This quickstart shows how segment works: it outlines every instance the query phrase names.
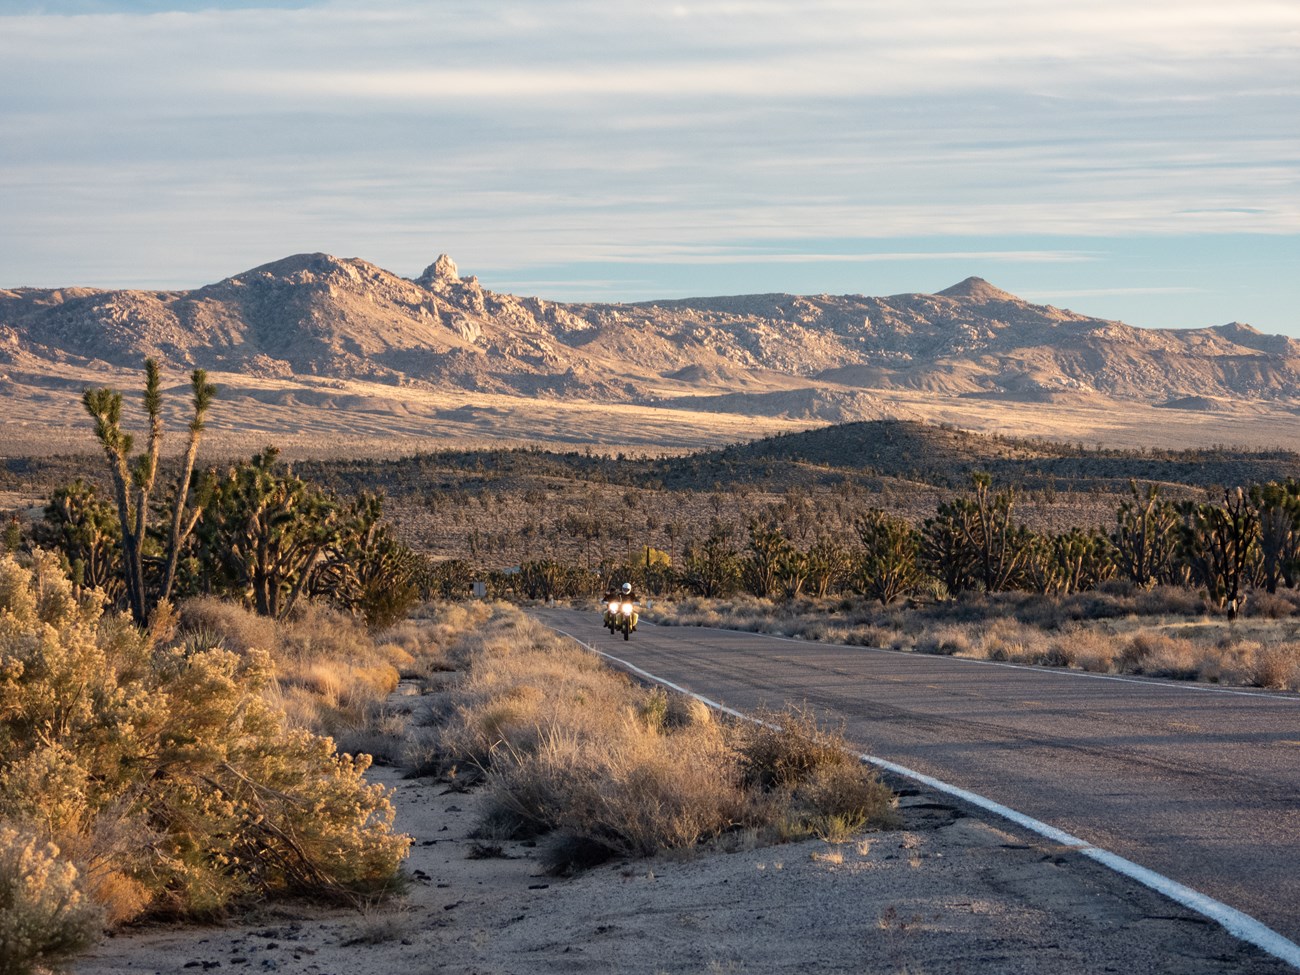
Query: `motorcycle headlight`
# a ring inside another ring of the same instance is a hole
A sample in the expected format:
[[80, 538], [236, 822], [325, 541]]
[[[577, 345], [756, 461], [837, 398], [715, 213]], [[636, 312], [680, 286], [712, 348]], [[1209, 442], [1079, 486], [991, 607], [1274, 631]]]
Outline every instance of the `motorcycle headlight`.
[[633, 614], [634, 606], [631, 602], [627, 602], [622, 604], [621, 610], [624, 615], [629, 615]]
[[616, 602], [610, 602], [608, 605], [608, 611], [611, 613], [617, 613], [620, 605]]

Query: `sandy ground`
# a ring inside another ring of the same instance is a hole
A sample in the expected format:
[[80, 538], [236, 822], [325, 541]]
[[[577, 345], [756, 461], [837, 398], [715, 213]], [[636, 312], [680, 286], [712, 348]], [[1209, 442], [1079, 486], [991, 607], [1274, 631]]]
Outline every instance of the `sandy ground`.
[[570, 879], [544, 876], [535, 845], [505, 843], [498, 858], [473, 858], [476, 794], [451, 792], [431, 779], [404, 781], [394, 769], [375, 769], [374, 778], [393, 788], [399, 826], [416, 837], [407, 869], [414, 882], [402, 900], [363, 912], [289, 903], [274, 905], [216, 927], [144, 927], [110, 938], [73, 968], [78, 975], [271, 971], [317, 975], [459, 972], [481, 975], [544, 973], [936, 973], [983, 975], [1010, 973], [1279, 973], [1291, 970], [1204, 920], [1064, 849], [1044, 845], [919, 792], [899, 799], [906, 827], [835, 846], [820, 842], [612, 863]]
[[[308, 457], [395, 457], [453, 447], [544, 445], [563, 448], [592, 444], [603, 452], [670, 453], [703, 449], [826, 425], [819, 419], [668, 408], [661, 405], [612, 404], [568, 398], [548, 399], [301, 376], [281, 379], [212, 372], [219, 393], [206, 427], [203, 457], [243, 457], [274, 442], [287, 460]], [[921, 391], [840, 387], [817, 382], [818, 390], [870, 396], [879, 401], [879, 415], [953, 425], [975, 432], [1125, 448], [1200, 448], [1217, 443], [1260, 449], [1300, 449], [1300, 427], [1294, 405], [1251, 400], [1226, 404], [1217, 412], [1158, 408], [1146, 403], [1115, 400], [1094, 405], [1031, 403]], [[109, 384], [132, 397], [140, 382], [139, 372], [90, 370], [66, 366], [61, 374], [0, 372], [0, 454], [12, 457], [97, 452], [81, 399], [82, 388]], [[164, 415], [169, 427], [164, 452], [182, 451], [189, 399], [180, 376], [165, 376]], [[131, 401], [126, 412], [126, 426], [140, 430], [138, 401]]]

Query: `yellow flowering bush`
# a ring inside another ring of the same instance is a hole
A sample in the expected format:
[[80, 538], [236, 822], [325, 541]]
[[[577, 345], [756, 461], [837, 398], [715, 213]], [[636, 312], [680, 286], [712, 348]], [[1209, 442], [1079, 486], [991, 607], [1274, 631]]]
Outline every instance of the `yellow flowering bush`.
[[293, 728], [262, 692], [274, 676], [269, 656], [255, 648], [236, 653], [204, 639], [171, 644], [104, 613], [94, 597], [79, 599], [53, 559], [37, 552], [29, 566], [0, 557], [0, 822], [58, 845], [62, 862], [79, 865], [85, 892], [106, 904], [110, 921], [148, 910], [180, 914], [211, 914], [244, 894], [304, 891], [344, 894], [381, 888], [392, 879], [407, 851], [409, 838], [392, 831], [393, 810], [384, 789], [364, 782], [368, 758], [339, 755], [331, 739]]

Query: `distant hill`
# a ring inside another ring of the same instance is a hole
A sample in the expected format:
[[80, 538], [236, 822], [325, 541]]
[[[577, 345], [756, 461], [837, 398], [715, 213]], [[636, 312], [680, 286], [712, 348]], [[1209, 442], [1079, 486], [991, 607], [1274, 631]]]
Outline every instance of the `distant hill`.
[[951, 428], [907, 421], [876, 421], [833, 425], [804, 432], [769, 437], [661, 464], [666, 470], [678, 470], [691, 464], [698, 473], [709, 467], [762, 472], [764, 466], [794, 464], [840, 472], [849, 471], [964, 489], [974, 471], [988, 472], [1000, 483], [1124, 491], [1130, 479], [1212, 488], [1285, 480], [1300, 475], [1300, 453], [1289, 450], [1241, 450], [1221, 447], [1187, 450], [1129, 451], [1086, 448], [1082, 445], [981, 435]]

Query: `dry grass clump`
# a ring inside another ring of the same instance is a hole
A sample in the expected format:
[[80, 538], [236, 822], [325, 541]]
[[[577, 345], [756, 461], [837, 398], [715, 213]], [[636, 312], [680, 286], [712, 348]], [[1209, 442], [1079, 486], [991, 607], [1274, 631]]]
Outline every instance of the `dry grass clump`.
[[487, 602], [476, 600], [468, 602], [432, 602], [418, 608], [406, 625], [418, 627], [419, 639], [422, 646], [421, 657], [432, 664], [435, 669], [445, 669], [451, 666], [446, 653], [465, 633], [481, 627], [492, 616], [493, 606]]
[[256, 649], [270, 654], [276, 677], [270, 693], [295, 724], [317, 733], [337, 735], [372, 727], [387, 698], [397, 686], [402, 671], [412, 669], [419, 644], [417, 635], [400, 630], [395, 638], [379, 644], [356, 618], [324, 605], [305, 603], [287, 619], [274, 621], [240, 606], [208, 596], [183, 601], [178, 610], [183, 627], [242, 654]]
[[837, 843], [869, 825], [894, 825], [893, 793], [851, 752], [841, 730], [823, 728], [808, 709], [792, 705], [783, 711], [759, 713], [757, 723], [737, 726], [737, 748], [741, 758], [742, 783], [751, 790], [757, 790], [769, 824], [776, 825], [784, 839], [801, 839], [812, 835]]
[[1131, 612], [1137, 615], [1157, 617], [1163, 616], [1194, 617], [1202, 615], [1205, 610], [1204, 600], [1200, 594], [1188, 588], [1179, 586], [1156, 586], [1148, 590], [1136, 589], [1131, 598]]
[[1203, 652], [1202, 678], [1223, 683], [1240, 684], [1278, 690], [1300, 690], [1300, 642], [1292, 641], [1271, 642], [1267, 643], [1233, 634], [1222, 636], [1212, 651]]
[[1041, 629], [1012, 619], [1001, 619], [993, 622], [978, 635], [974, 655], [988, 660], [1025, 663], [1038, 663], [1043, 661], [1048, 652], [1049, 643], [1047, 633]]
[[1286, 690], [1300, 690], [1300, 643], [1293, 642], [1255, 649], [1248, 672], [1250, 683], [1259, 687]]
[[879, 648], [892, 646], [898, 636], [897, 631], [884, 627], [872, 625], [856, 626], [846, 632], [842, 641], [847, 645]]
[[734, 758], [719, 726], [706, 724], [664, 733], [633, 720], [616, 734], [594, 739], [581, 737], [571, 729], [550, 729], [531, 752], [506, 752], [498, 755], [488, 780], [489, 810], [483, 826], [502, 838], [556, 834], [544, 858], [552, 872], [566, 872], [615, 856], [649, 856], [661, 850], [692, 848], [704, 839], [721, 834], [744, 817], [746, 800], [736, 781]]
[[845, 752], [842, 738], [820, 731], [806, 712], [776, 715], [781, 731], [716, 721], [705, 704], [679, 694], [636, 686], [591, 654], [511, 609], [500, 608], [478, 632], [464, 635], [449, 651], [464, 671], [430, 749], [439, 754], [436, 762], [423, 755], [424, 766], [463, 778], [465, 764], [486, 775], [487, 805], [479, 831], [490, 840], [548, 835], [545, 860], [556, 873], [579, 869], [613, 856], [644, 856], [666, 849], [689, 849], [736, 831], [765, 829], [774, 837], [817, 835], [886, 821], [892, 797], [875, 775]]
[[926, 631], [916, 639], [914, 647], [916, 651], [930, 654], [970, 656], [974, 645], [967, 627], [952, 625], [945, 625]]
[[1200, 656], [1195, 645], [1190, 640], [1155, 631], [1141, 631], [1132, 636], [1122, 650], [1118, 659], [1123, 672], [1143, 675], [1190, 680], [1196, 680], [1200, 672]]
[[1086, 671], [1100, 673], [1109, 673], [1114, 671], [1118, 654], [1117, 639], [1110, 633], [1096, 629], [1074, 626], [1049, 639], [1045, 655], [1040, 662], [1050, 666], [1073, 667]]
[[503, 746], [528, 753], [536, 748], [543, 726], [581, 727], [590, 732], [602, 731], [621, 720], [631, 705], [628, 681], [603, 667], [593, 655], [514, 610], [501, 607], [483, 628], [465, 633], [449, 650], [449, 657], [464, 674], [454, 690], [453, 715], [439, 730], [437, 746], [442, 755], [441, 768], [469, 765], [485, 768], [492, 764], [493, 752]]
[[1265, 591], [1257, 591], [1250, 594], [1244, 605], [1244, 615], [1248, 617], [1271, 619], [1285, 619], [1300, 614], [1300, 588], [1269, 593]]

